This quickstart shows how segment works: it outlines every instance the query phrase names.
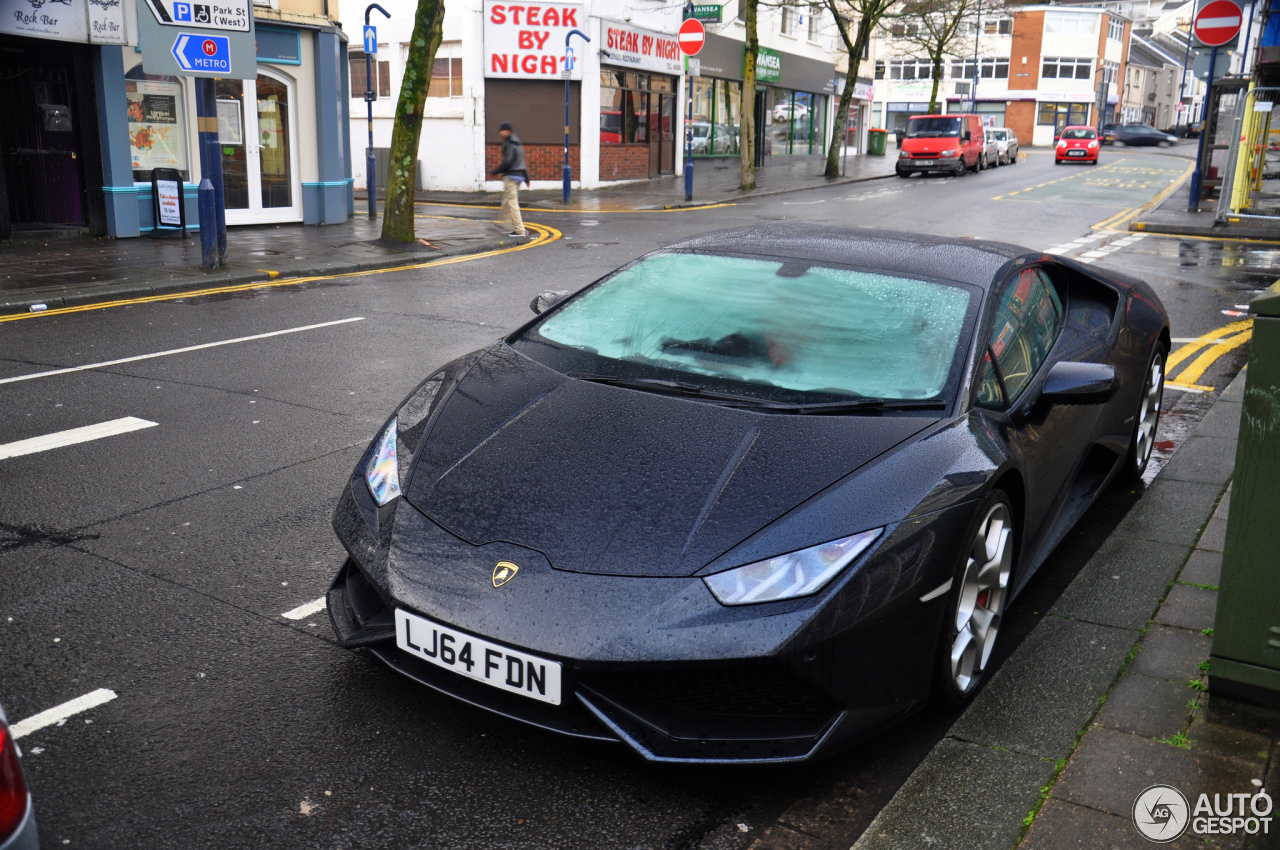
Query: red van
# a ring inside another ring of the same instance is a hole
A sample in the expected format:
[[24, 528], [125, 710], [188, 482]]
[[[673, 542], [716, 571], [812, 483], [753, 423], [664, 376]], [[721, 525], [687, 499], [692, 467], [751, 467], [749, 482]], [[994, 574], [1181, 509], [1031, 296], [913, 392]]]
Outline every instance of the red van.
[[981, 116], [973, 114], [960, 115], [919, 115], [909, 117], [896, 168], [898, 177], [907, 177], [916, 170], [926, 173], [935, 171], [959, 175], [967, 169], [979, 172], [988, 166]]

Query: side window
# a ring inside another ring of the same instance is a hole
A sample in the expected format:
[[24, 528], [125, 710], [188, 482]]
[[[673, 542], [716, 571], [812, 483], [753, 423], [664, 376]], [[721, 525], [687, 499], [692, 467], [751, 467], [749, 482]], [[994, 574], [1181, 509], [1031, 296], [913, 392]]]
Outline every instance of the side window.
[[1047, 356], [1061, 328], [1063, 321], [1063, 306], [1059, 296], [1043, 269], [1030, 267], [1006, 284], [997, 307], [978, 395], [979, 402], [986, 405], [1010, 404], [1016, 400]]

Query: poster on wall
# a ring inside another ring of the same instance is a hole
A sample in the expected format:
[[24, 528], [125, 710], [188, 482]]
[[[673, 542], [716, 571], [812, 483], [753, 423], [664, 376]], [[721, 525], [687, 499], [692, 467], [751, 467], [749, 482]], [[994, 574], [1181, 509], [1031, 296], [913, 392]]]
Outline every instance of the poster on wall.
[[218, 99], [217, 104], [217, 114], [218, 140], [219, 144], [236, 146], [243, 145], [243, 128], [240, 109], [240, 102], [235, 100]]
[[[541, 3], [537, 5], [514, 5], [494, 0], [485, 0], [483, 25], [485, 78], [562, 80], [566, 64], [565, 43], [567, 34], [574, 29], [585, 30], [586, 18], [581, 5], [558, 3]], [[578, 80], [582, 78], [582, 61], [573, 61], [568, 74], [569, 79]], [[575, 40], [574, 50], [581, 51], [584, 43]]]
[[[0, 33], [64, 41], [122, 45], [136, 42], [136, 36], [131, 43], [125, 24], [126, 14], [132, 14], [133, 4], [130, 0], [0, 0]], [[125, 3], [130, 5], [127, 13]]]
[[126, 85], [126, 100], [133, 170], [148, 172], [156, 168], [171, 168], [187, 172], [187, 148], [180, 107], [182, 100], [182, 87], [180, 83], [127, 80]]

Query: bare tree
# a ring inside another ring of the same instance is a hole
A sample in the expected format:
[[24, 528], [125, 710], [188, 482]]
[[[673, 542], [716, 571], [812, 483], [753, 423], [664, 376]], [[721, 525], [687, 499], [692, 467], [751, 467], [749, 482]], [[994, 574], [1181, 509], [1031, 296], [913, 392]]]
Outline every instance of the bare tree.
[[414, 168], [419, 147], [422, 118], [436, 54], [442, 39], [442, 26], [445, 13], [445, 0], [418, 0], [412, 36], [392, 131], [382, 235], [384, 241], [408, 243], [415, 239], [414, 216]]
[[841, 95], [832, 127], [832, 134], [824, 172], [827, 177], [839, 177], [839, 155], [846, 136], [849, 111], [861, 62], [875, 28], [884, 17], [895, 0], [821, 0], [823, 6], [831, 13], [848, 56], [848, 65], [844, 90]]
[[758, 18], [759, 0], [739, 0], [744, 6], [744, 21], [746, 29], [744, 72], [739, 125], [740, 190], [752, 190], [756, 188], [755, 175], [755, 109], [756, 59], [759, 53]]
[[933, 82], [928, 112], [935, 113], [946, 60], [959, 52], [962, 47], [969, 48], [973, 43], [967, 36], [971, 32], [977, 0], [907, 0], [892, 17], [890, 31], [895, 38], [923, 52], [930, 63]]

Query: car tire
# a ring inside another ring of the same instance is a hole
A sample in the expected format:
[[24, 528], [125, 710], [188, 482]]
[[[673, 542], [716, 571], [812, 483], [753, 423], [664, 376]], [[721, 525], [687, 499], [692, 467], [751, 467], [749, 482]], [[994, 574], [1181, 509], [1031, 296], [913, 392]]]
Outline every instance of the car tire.
[[985, 153], [979, 155], [977, 171], [981, 172], [987, 170], [989, 166], [987, 157]]
[[1112, 142], [1114, 147], [1121, 148], [1126, 147], [1126, 142], [1121, 140], [1117, 139]]
[[904, 171], [899, 168], [895, 168], [895, 172], [899, 178], [906, 178], [910, 177], [912, 172], [908, 171]]
[[1132, 483], [1141, 479], [1149, 464], [1161, 413], [1166, 353], [1162, 344], [1157, 346], [1150, 359], [1143, 381], [1142, 388], [1134, 418], [1134, 427], [1128, 451], [1119, 477], [1122, 483]]
[[987, 668], [1009, 597], [1018, 541], [1012, 502], [1004, 490], [994, 489], [983, 499], [968, 530], [967, 542], [946, 596], [946, 615], [940, 635], [932, 693], [934, 703], [943, 709], [955, 709], [969, 702], [978, 691]]
[[1063, 160], [1058, 158], [1055, 158], [1055, 165], [1059, 165], [1063, 164]]
[[962, 177], [966, 172], [967, 170], [962, 157], [958, 161], [956, 166], [952, 173], [952, 176], [957, 177]]
[[1164, 140], [1157, 143], [1159, 148], [1168, 148], [1172, 146], [1172, 143], [1166, 140]]
[[1012, 156], [1008, 157], [1008, 164], [1012, 165], [1017, 164], [1018, 160], [1018, 152], [1015, 150]]

